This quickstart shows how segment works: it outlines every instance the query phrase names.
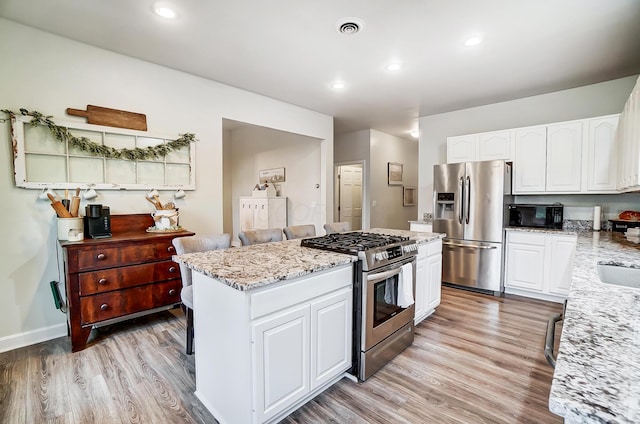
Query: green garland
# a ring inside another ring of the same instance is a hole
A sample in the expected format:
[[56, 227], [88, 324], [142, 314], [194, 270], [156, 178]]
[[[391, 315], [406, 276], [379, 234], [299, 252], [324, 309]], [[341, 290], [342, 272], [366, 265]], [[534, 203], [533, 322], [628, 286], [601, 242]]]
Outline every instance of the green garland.
[[[68, 143], [72, 147], [88, 153], [94, 156], [99, 156], [112, 159], [141, 160], [148, 160], [152, 158], [159, 158], [164, 157], [173, 151], [189, 146], [191, 143], [196, 141], [194, 133], [186, 133], [180, 136], [179, 138], [160, 145], [143, 148], [135, 148], [131, 149], [125, 148], [121, 149], [117, 149], [94, 142], [86, 137], [77, 137], [71, 134], [68, 128], [54, 123], [51, 116], [46, 116], [39, 112], [20, 108], [20, 115], [33, 117], [29, 124], [34, 127], [41, 125], [47, 126], [51, 134], [59, 141], [63, 143]], [[13, 119], [17, 114], [11, 110], [3, 109], [2, 112], [6, 113]]]

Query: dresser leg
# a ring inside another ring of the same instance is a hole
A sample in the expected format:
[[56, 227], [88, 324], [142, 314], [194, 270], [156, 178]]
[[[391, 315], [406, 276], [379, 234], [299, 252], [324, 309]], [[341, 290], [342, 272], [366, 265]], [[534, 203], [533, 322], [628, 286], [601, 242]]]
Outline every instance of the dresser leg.
[[88, 327], [84, 328], [80, 327], [76, 328], [72, 325], [71, 332], [71, 338], [72, 352], [76, 352], [85, 349], [87, 345], [87, 341], [91, 332], [92, 327]]

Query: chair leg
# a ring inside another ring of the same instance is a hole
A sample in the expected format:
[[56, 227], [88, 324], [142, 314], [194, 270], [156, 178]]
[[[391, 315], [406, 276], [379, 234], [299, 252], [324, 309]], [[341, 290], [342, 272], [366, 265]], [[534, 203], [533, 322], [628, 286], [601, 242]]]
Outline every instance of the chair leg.
[[193, 310], [190, 308], [186, 307], [187, 328], [186, 329], [186, 354], [190, 355], [193, 354], [194, 327], [194, 323]]

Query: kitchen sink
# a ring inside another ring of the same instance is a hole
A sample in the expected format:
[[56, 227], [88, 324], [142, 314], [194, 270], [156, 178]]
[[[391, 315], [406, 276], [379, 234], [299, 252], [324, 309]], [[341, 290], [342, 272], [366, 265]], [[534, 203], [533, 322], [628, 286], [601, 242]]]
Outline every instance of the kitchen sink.
[[602, 282], [608, 284], [640, 289], [640, 268], [634, 268], [609, 264], [598, 264], [597, 267], [598, 274]]

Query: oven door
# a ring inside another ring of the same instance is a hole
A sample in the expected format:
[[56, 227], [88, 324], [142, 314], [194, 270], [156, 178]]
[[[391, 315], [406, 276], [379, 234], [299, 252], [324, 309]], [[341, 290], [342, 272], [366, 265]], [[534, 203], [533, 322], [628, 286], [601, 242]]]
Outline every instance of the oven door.
[[363, 278], [363, 291], [364, 315], [362, 321], [362, 335], [361, 346], [363, 351], [368, 350], [382, 341], [414, 319], [415, 303], [407, 307], [398, 306], [398, 289], [402, 266], [408, 263], [412, 263], [412, 291], [415, 299], [415, 257], [412, 258], [364, 273]]

